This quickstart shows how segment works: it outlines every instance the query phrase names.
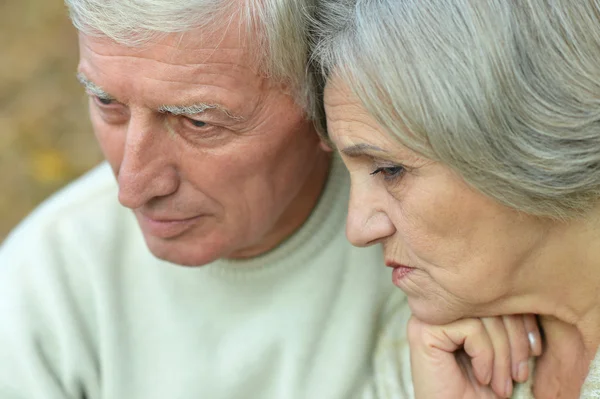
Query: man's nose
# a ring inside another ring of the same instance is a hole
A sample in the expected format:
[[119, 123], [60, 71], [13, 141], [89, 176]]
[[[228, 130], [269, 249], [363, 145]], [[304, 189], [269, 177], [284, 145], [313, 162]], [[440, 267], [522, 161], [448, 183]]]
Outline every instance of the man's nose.
[[180, 183], [177, 171], [176, 159], [171, 155], [176, 153], [170, 147], [176, 144], [168, 137], [168, 133], [161, 123], [152, 120], [148, 117], [141, 115], [132, 115], [128, 126], [122, 161], [118, 170], [119, 200], [123, 206], [133, 209], [141, 207], [153, 198], [167, 196], [177, 191]]
[[353, 245], [361, 247], [368, 246], [379, 242], [395, 233], [396, 229], [386, 212], [383, 195], [386, 194], [370, 188], [365, 185], [354, 185], [353, 183], [351, 190], [348, 215], [347, 219], [346, 234], [348, 239]]

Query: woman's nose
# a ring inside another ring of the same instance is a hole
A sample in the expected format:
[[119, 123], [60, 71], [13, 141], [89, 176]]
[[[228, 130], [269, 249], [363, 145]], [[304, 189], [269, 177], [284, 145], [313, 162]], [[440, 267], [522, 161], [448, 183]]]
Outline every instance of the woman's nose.
[[379, 242], [395, 233], [396, 229], [386, 212], [386, 210], [383, 206], [381, 193], [370, 189], [365, 186], [358, 186], [352, 185], [348, 213], [346, 231], [347, 238], [353, 245], [361, 247], [371, 245]]

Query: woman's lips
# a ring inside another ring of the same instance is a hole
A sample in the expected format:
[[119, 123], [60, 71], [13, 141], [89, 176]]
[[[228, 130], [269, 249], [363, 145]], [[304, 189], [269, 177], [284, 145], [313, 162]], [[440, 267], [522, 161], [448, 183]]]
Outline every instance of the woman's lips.
[[397, 285], [407, 276], [415, 270], [415, 268], [404, 265], [391, 261], [386, 261], [386, 266], [393, 268], [392, 275], [392, 280], [395, 285]]

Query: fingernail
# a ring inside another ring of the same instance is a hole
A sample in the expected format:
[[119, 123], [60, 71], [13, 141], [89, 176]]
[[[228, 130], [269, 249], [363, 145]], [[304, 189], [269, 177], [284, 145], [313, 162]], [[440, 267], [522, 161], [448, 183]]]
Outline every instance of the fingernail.
[[517, 377], [518, 382], [523, 382], [527, 381], [528, 375], [528, 362], [526, 361], [522, 361], [518, 366]]
[[534, 333], [533, 332], [529, 332], [528, 334], [528, 338], [530, 343], [531, 350], [535, 353], [536, 347], [536, 338]]
[[506, 398], [510, 398], [512, 395], [512, 389], [513, 385], [512, 383], [512, 379], [509, 378], [506, 383], [505, 390], [505, 396]]

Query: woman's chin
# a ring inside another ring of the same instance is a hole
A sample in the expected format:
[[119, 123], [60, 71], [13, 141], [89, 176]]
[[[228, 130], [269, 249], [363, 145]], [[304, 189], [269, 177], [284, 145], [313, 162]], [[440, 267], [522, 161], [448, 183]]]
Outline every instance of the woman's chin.
[[460, 319], [464, 317], [464, 315], [460, 314], [446, 306], [434, 303], [431, 299], [426, 299], [422, 297], [414, 297], [408, 296], [408, 304], [411, 310], [411, 312], [416, 318], [425, 323], [433, 325], [445, 325]]

